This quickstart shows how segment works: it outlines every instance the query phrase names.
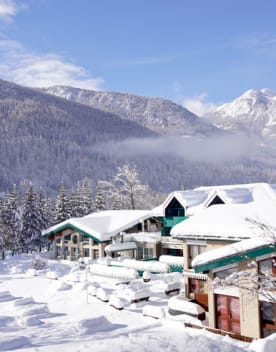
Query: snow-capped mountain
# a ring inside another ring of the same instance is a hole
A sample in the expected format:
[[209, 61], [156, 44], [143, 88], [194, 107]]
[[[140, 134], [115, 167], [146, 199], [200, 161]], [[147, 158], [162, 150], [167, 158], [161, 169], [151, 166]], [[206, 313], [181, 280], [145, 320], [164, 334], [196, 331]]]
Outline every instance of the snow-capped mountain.
[[145, 127], [163, 135], [209, 136], [220, 131], [205, 119], [201, 118], [179, 105], [164, 99], [140, 96], [132, 94], [107, 91], [93, 91], [63, 86], [55, 86], [42, 90], [47, 93], [51, 94], [76, 102], [106, 111], [114, 113], [125, 119], [134, 121]]
[[276, 138], [276, 93], [266, 88], [259, 90], [254, 90], [252, 89], [247, 91], [242, 95], [233, 101], [219, 106], [214, 112], [210, 113], [205, 117], [218, 127], [227, 130], [256, 135], [260, 137], [271, 138]]

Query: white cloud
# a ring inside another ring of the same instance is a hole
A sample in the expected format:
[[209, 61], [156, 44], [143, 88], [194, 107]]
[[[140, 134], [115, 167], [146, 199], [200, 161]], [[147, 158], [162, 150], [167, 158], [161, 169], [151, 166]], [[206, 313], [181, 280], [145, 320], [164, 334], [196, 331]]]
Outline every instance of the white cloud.
[[9, 22], [11, 22], [18, 12], [27, 6], [26, 3], [23, 3], [22, 0], [20, 4], [18, 1], [12, 0], [0, 0], [0, 21]]
[[196, 96], [190, 97], [185, 97], [182, 102], [182, 105], [186, 108], [194, 113], [199, 116], [203, 116], [208, 113], [213, 111], [216, 109], [217, 105], [211, 102], [206, 101], [207, 96], [206, 92]]
[[94, 78], [83, 67], [73, 64], [60, 55], [52, 54], [38, 54], [30, 52], [23, 47], [20, 43], [13, 41], [0, 38], [0, 55], [1, 61], [0, 66], [1, 78], [15, 82], [26, 86], [37, 87], [47, 87], [55, 85], [65, 85], [72, 86], [84, 89], [98, 90], [104, 81], [102, 78]]

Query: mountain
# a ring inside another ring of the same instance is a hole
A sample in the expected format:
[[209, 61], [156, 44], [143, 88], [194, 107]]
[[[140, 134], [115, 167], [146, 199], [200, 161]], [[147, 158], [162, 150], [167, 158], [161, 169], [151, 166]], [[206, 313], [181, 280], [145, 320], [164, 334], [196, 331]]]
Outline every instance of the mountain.
[[[168, 120], [169, 108], [162, 118], [168, 122], [168, 126], [161, 130], [167, 134], [159, 135], [147, 119], [153, 116], [155, 120], [159, 114], [142, 113], [143, 109], [161, 113], [167, 104], [177, 111], [182, 111], [178, 106], [170, 102], [151, 98], [133, 97], [129, 101], [135, 102], [135, 119], [123, 118], [114, 113], [105, 111], [36, 90], [0, 80], [0, 193], [11, 189], [12, 185], [32, 181], [36, 189], [40, 186], [52, 196], [56, 195], [62, 179], [68, 188], [76, 187], [77, 183], [85, 177], [90, 178], [94, 187], [98, 180], [109, 180], [114, 176], [117, 167], [126, 163], [135, 164], [143, 182], [148, 184], [152, 189], [164, 193], [179, 189], [187, 189], [202, 185], [259, 182], [257, 181], [276, 182], [276, 151], [264, 148], [256, 151], [254, 145], [249, 147], [232, 135], [222, 134], [210, 124], [202, 122], [192, 114], [186, 119], [178, 117], [182, 133], [177, 135], [172, 134], [176, 127], [173, 122], [173, 114]], [[143, 124], [138, 123], [140, 114], [141, 110]], [[114, 97], [116, 112], [119, 103]], [[121, 105], [127, 97], [122, 97]], [[151, 128], [145, 127], [146, 122]], [[156, 104], [159, 100], [161, 107]], [[106, 96], [102, 91], [102, 98]]]
[[276, 138], [276, 92], [266, 89], [254, 90], [252, 89], [247, 91], [242, 95], [233, 101], [222, 105], [216, 108], [216, 110], [205, 116], [208, 120], [218, 127], [230, 131], [240, 132], [263, 138]]
[[209, 136], [221, 132], [205, 119], [199, 117], [181, 106], [176, 104], [171, 101], [159, 98], [145, 97], [132, 94], [107, 91], [94, 91], [86, 90], [64, 86], [54, 86], [43, 90], [47, 93], [51, 94], [76, 102], [106, 111], [114, 113], [125, 119], [137, 122], [137, 123], [162, 135], [174, 135], [197, 136]]
[[[8, 82], [0, 80], [0, 150], [1, 154], [0, 165], [0, 191], [5, 190], [14, 183], [18, 183], [23, 180], [32, 180], [38, 185], [44, 186], [51, 190], [56, 189], [62, 178], [70, 185], [78, 181], [82, 177], [91, 175], [99, 177], [111, 175], [115, 167], [106, 157], [95, 150], [97, 145], [112, 141], [116, 142], [128, 138], [157, 137], [157, 134], [133, 121], [125, 120], [114, 114], [76, 103]], [[105, 174], [102, 172], [106, 168]]]

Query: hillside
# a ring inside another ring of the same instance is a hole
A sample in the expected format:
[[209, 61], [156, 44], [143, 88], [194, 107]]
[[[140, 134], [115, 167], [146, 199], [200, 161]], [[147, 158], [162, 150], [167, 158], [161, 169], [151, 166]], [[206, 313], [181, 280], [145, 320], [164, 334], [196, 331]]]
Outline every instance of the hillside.
[[132, 94], [107, 91], [92, 91], [63, 86], [54, 86], [44, 90], [45, 92], [73, 101], [109, 112], [115, 113], [125, 119], [133, 121], [162, 135], [174, 135], [197, 136], [208, 136], [221, 132], [204, 119], [200, 118], [196, 115], [181, 106], [176, 104], [171, 101], [159, 98], [144, 97]]
[[194, 129], [186, 137], [173, 135], [171, 129], [168, 135], [160, 135], [154, 131], [154, 125], [149, 129], [132, 120], [98, 109], [4, 81], [0, 81], [0, 149], [1, 153], [0, 168], [0, 192], [4, 192], [15, 184], [24, 183], [31, 180], [35, 187], [41, 187], [51, 195], [55, 195], [62, 179], [68, 188], [75, 186], [77, 182], [87, 176], [91, 179], [94, 187], [98, 180], [108, 180], [113, 176], [118, 166], [125, 163], [136, 164], [143, 183], [147, 183], [153, 190], [165, 192], [205, 185], [236, 183], [265, 182], [276, 183], [276, 152], [272, 149], [262, 148], [221, 133], [211, 127], [211, 133], [206, 136], [198, 135]]
[[156, 137], [155, 133], [131, 121], [121, 119], [119, 116], [69, 101], [4, 81], [0, 81], [0, 148], [1, 152], [0, 175], [0, 191], [4, 190], [8, 187], [23, 180], [31, 180], [49, 189], [56, 189], [62, 177], [70, 184], [79, 180], [81, 176], [91, 174], [99, 176], [103, 173], [101, 164], [105, 164], [105, 157], [93, 151], [97, 144], [109, 141], [116, 141], [131, 137]]

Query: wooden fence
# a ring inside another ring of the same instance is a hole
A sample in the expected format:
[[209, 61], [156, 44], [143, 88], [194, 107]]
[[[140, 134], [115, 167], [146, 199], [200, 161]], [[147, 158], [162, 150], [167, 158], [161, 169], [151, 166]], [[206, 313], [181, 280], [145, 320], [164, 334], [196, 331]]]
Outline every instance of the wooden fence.
[[201, 326], [189, 323], [185, 323], [185, 327], [188, 327], [198, 329], [203, 329], [210, 332], [221, 335], [226, 336], [245, 342], [252, 342], [253, 340], [253, 338], [241, 335], [236, 333], [228, 332], [223, 330], [211, 328], [203, 326]]

